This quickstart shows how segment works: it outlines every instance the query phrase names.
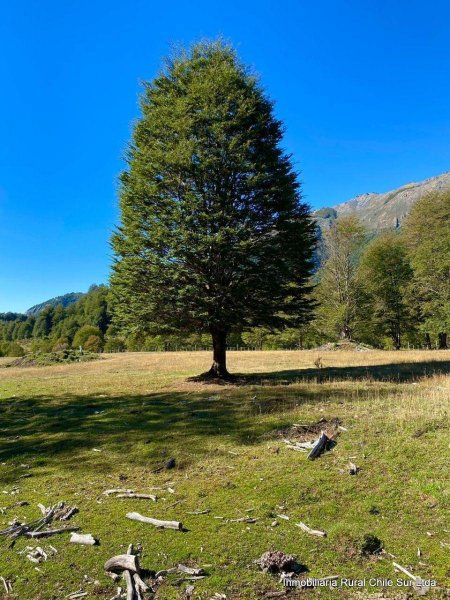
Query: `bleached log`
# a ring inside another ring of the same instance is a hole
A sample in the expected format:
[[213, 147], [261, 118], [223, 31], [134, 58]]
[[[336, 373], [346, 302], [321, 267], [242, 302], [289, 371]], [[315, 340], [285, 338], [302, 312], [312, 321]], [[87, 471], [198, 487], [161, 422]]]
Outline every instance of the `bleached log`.
[[165, 528], [169, 529], [182, 530], [183, 528], [182, 523], [177, 521], [165, 521], [143, 516], [136, 512], [126, 513], [126, 517], [132, 520], [151, 524], [157, 527]]
[[122, 488], [116, 488], [112, 489], [104, 490], [103, 495], [107, 495], [107, 496], [120, 493], [129, 494], [135, 493], [134, 490]]
[[315, 443], [308, 456], [308, 459], [313, 460], [319, 456], [325, 448], [326, 445], [329, 440], [329, 439], [325, 432], [323, 430], [319, 438]]
[[134, 573], [140, 570], [137, 556], [133, 555], [125, 554], [117, 555], [111, 558], [105, 563], [104, 567], [105, 571], [118, 572], [128, 570]]
[[295, 524], [301, 529], [308, 534], [320, 537], [326, 537], [326, 532], [312, 529], [302, 522]]
[[96, 545], [97, 541], [91, 534], [82, 534], [72, 533], [70, 538], [70, 542], [85, 545]]
[[157, 498], [155, 495], [148, 494], [134, 493], [121, 493], [116, 495], [117, 498], [130, 498], [145, 499], [149, 499], [156, 502]]

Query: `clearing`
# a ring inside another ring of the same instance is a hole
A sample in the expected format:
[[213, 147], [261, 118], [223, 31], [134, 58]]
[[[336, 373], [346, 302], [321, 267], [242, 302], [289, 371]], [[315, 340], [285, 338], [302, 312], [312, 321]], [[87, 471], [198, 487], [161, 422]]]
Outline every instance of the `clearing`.
[[[284, 588], [276, 575], [262, 572], [253, 562], [270, 549], [295, 555], [309, 577], [337, 576], [367, 582], [358, 593], [403, 597], [412, 589], [395, 587], [396, 578], [409, 579], [394, 571], [393, 560], [424, 579], [436, 579], [438, 590], [431, 590], [428, 597], [444, 597], [450, 583], [450, 541], [448, 471], [449, 457], [450, 351], [356, 352], [229, 352], [229, 371], [244, 374], [237, 385], [217, 385], [186, 382], [186, 378], [204, 371], [212, 360], [209, 353], [134, 353], [107, 355], [88, 363], [22, 368], [0, 368], [0, 529], [5, 529], [14, 518], [28, 522], [41, 518], [38, 502], [47, 507], [61, 501], [80, 510], [69, 522], [54, 521], [51, 527], [76, 526], [101, 541], [96, 547], [70, 544], [68, 532], [34, 541], [21, 536], [11, 549], [7, 537], [1, 537], [0, 575], [12, 584], [12, 592], [0, 598], [58, 600], [74, 592], [87, 593], [84, 598], [112, 599], [118, 586], [104, 573], [103, 565], [112, 555], [126, 553], [128, 544], [141, 545], [140, 566], [153, 572], [183, 564], [203, 568], [208, 577], [193, 581], [184, 573], [168, 574], [157, 588], [156, 598], [186, 598], [186, 586], [194, 586], [193, 598], [209, 599], [217, 593], [232, 599], [279, 597]], [[339, 431], [336, 446], [311, 462], [304, 453], [287, 448], [282, 437], [296, 438], [292, 425], [314, 426], [296, 430], [300, 439], [314, 439], [319, 421]], [[187, 531], [161, 529], [125, 518], [132, 511], [157, 519], [181, 521]], [[124, 488], [158, 496], [157, 501], [103, 495], [109, 488]], [[383, 544], [384, 552], [362, 553], [363, 535], [375, 535]], [[41, 547], [49, 558], [38, 563], [28, 559], [26, 547]], [[295, 525], [300, 522], [327, 533], [326, 537], [312, 536]], [[369, 586], [369, 579], [394, 580], [394, 587]], [[347, 586], [339, 590], [340, 597], [355, 596], [359, 590]], [[315, 595], [317, 591], [291, 591], [288, 596]], [[359, 468], [357, 475], [349, 475], [350, 461]], [[336, 591], [320, 590], [321, 597], [336, 596]], [[176, 459], [173, 468], [163, 468], [170, 458]], [[1, 367], [12, 359], [0, 359]]]

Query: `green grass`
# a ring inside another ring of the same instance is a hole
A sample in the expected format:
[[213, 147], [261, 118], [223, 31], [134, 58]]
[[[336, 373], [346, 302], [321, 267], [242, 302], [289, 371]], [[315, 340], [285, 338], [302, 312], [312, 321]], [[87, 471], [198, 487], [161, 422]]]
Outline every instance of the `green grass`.
[[[0, 530], [15, 517], [29, 521], [39, 516], [38, 502], [47, 506], [61, 500], [78, 506], [80, 513], [71, 521], [100, 540], [100, 546], [84, 547], [69, 543], [67, 533], [34, 543], [22, 538], [9, 550], [7, 540], [1, 541], [0, 575], [13, 581], [13, 599], [60, 599], [82, 587], [92, 598], [112, 598], [116, 587], [103, 571], [104, 561], [125, 550], [129, 543], [142, 545], [141, 566], [154, 572], [183, 562], [204, 566], [209, 577], [195, 583], [196, 597], [208, 599], [216, 592], [226, 593], [229, 598], [263, 598], [267, 591], [283, 590], [275, 576], [260, 572], [252, 562], [270, 548], [295, 554], [313, 577], [396, 578], [390, 555], [362, 556], [359, 550], [362, 537], [368, 533], [378, 536], [396, 561], [422, 577], [437, 579], [441, 596], [450, 583], [449, 561], [450, 527], [448, 521], [448, 417], [450, 390], [450, 352], [331, 352], [322, 354], [323, 370], [313, 367], [317, 352], [243, 352], [230, 354], [230, 370], [245, 374], [236, 387], [186, 383], [186, 377], [205, 370], [209, 357], [204, 353], [114, 355], [91, 363], [24, 369], [0, 369], [0, 493], [19, 489], [17, 494], [1, 494]], [[286, 449], [276, 431], [293, 423], [308, 423], [338, 417], [349, 431], [340, 434], [336, 447], [311, 463], [304, 454]], [[156, 518], [181, 520], [188, 532], [161, 530], [125, 519], [130, 510]], [[106, 488], [125, 487], [145, 493], [159, 486], [157, 502], [106, 497], [102, 493]], [[21, 552], [27, 545], [54, 546], [58, 553], [36, 567]], [[157, 593], [157, 598], [179, 598], [187, 582], [175, 586], [178, 575], [168, 577]], [[310, 537], [294, 525], [300, 520], [329, 534], [323, 539]], [[259, 519], [255, 524], [233, 523], [213, 517], [237, 518], [250, 515]], [[152, 472], [171, 456], [177, 460], [175, 470]], [[362, 469], [356, 477], [347, 474], [348, 457]], [[270, 526], [278, 512], [290, 516], [289, 522], [278, 518], [278, 527]], [[187, 513], [199, 509], [210, 509], [210, 514], [194, 516]], [[340, 597], [353, 596], [356, 590], [342, 589]], [[28, 507], [10, 507], [19, 500], [30, 502]], [[99, 581], [96, 585], [83, 583], [85, 575]], [[30, 472], [32, 477], [19, 479], [21, 474]], [[367, 586], [366, 593], [382, 591]]]

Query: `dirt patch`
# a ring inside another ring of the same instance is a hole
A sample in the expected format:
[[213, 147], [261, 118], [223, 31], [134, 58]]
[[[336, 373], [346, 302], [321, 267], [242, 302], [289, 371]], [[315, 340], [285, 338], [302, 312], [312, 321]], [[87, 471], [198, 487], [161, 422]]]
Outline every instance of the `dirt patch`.
[[294, 441], [305, 442], [317, 439], [317, 438], [323, 430], [329, 438], [331, 438], [336, 435], [339, 426], [343, 422], [338, 418], [336, 417], [329, 420], [323, 418], [316, 422], [311, 424], [294, 424], [291, 426], [277, 430], [267, 435], [267, 437], [276, 437], [282, 439], [288, 439]]

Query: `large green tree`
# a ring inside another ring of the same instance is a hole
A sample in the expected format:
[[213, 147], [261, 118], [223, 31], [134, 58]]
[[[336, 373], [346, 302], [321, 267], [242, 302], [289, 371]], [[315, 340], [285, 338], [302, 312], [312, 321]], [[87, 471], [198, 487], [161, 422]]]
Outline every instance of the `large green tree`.
[[404, 226], [404, 236], [409, 252], [411, 263], [414, 273], [411, 296], [416, 304], [421, 318], [421, 327], [428, 340], [430, 335], [437, 335], [439, 348], [443, 349], [448, 346], [448, 334], [450, 327], [450, 190], [435, 192], [426, 196], [416, 203], [409, 215]]
[[407, 300], [407, 292], [412, 276], [412, 271], [405, 247], [399, 235], [394, 232], [388, 232], [377, 237], [367, 246], [362, 257], [359, 269], [359, 280], [368, 298], [368, 309], [367, 320], [374, 323], [376, 333], [389, 336], [395, 349], [401, 349], [402, 335], [412, 322]]
[[316, 324], [319, 330], [327, 336], [350, 340], [358, 333], [358, 326], [364, 318], [364, 292], [358, 278], [358, 262], [366, 237], [365, 230], [357, 218], [353, 216], [338, 218], [323, 235], [321, 250], [322, 265], [318, 273], [319, 283], [316, 290], [316, 296], [320, 306], [316, 312]]
[[150, 332], [185, 330], [211, 333], [213, 345], [213, 362], [209, 376], [228, 377], [226, 362], [227, 336], [234, 330], [261, 325], [279, 327], [289, 322], [300, 323], [307, 318], [310, 302], [307, 297], [315, 235], [306, 204], [301, 201], [298, 181], [289, 156], [281, 148], [283, 124], [274, 117], [272, 104], [257, 81], [239, 61], [233, 49], [220, 42], [198, 44], [170, 60], [161, 74], [153, 81], [146, 84], [141, 104], [142, 116], [136, 125], [127, 156], [128, 167], [121, 177], [120, 203], [121, 225], [111, 240], [116, 256], [111, 282], [116, 322], [130, 331], [146, 329]]

